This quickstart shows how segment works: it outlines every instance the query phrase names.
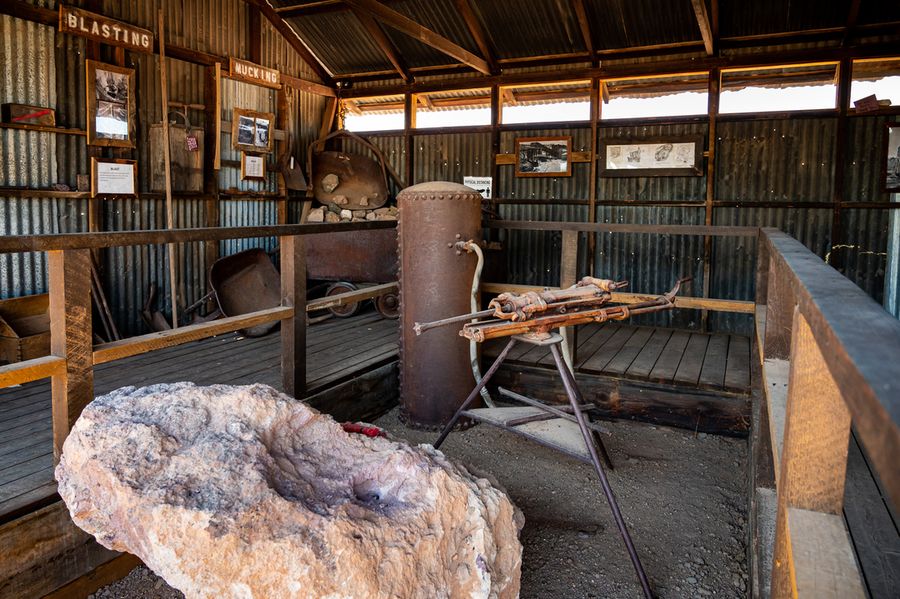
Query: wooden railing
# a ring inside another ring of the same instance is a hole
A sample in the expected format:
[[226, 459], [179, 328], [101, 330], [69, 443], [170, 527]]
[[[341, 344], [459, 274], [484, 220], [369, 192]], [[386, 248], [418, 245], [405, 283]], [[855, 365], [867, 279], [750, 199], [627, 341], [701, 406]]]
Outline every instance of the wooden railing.
[[[562, 231], [560, 287], [574, 283], [579, 233], [622, 233], [757, 237], [756, 302], [706, 298], [678, 297], [677, 306], [706, 310], [755, 313], [757, 349], [763, 381], [753, 381], [758, 392], [754, 394], [766, 422], [754, 421], [754, 427], [770, 430], [770, 439], [763, 439], [762, 459], [772, 460], [777, 495], [775, 547], [762, 547], [750, 560], [765, 560], [762, 556], [772, 551], [771, 597], [860, 598], [866, 594], [842, 514], [849, 439], [853, 425], [888, 501], [900, 510], [900, 323], [852, 282], [826, 264], [800, 242], [775, 228], [608, 224], [557, 222], [489, 221], [487, 226], [499, 229]], [[535, 287], [485, 284], [484, 291], [523, 290]], [[617, 294], [616, 301], [640, 301], [636, 294]], [[755, 580], [756, 586], [766, 587], [769, 580]]]
[[[256, 227], [185, 229], [49, 235], [0, 237], [0, 253], [42, 251], [48, 253], [49, 273], [51, 355], [0, 367], [0, 388], [51, 377], [54, 455], [58, 458], [68, 432], [83, 409], [93, 398], [93, 366], [136, 355], [270, 322], [281, 321], [281, 362], [283, 391], [302, 398], [306, 383], [306, 311], [331, 307], [376, 296], [396, 289], [396, 283], [385, 284], [306, 303], [305, 251], [304, 236], [343, 231], [362, 231], [395, 227], [395, 222], [378, 221], [352, 224], [283, 225]], [[119, 246], [198, 242], [278, 236], [280, 251], [281, 286], [281, 306], [245, 314], [96, 345], [92, 343], [91, 300], [91, 250]], [[303, 317], [298, 317], [294, 311], [298, 303], [305, 306]]]

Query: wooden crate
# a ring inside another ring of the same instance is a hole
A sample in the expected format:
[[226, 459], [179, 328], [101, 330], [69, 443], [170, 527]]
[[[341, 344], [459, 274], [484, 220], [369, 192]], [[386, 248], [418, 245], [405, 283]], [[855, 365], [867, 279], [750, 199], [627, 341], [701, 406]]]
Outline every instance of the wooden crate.
[[55, 112], [52, 108], [12, 103], [4, 103], [0, 109], [3, 122], [19, 124], [28, 124], [46, 126], [52, 127], [56, 125], [55, 118]]
[[49, 294], [40, 294], [29, 296], [0, 300], [0, 363], [11, 363], [49, 355], [50, 347]]

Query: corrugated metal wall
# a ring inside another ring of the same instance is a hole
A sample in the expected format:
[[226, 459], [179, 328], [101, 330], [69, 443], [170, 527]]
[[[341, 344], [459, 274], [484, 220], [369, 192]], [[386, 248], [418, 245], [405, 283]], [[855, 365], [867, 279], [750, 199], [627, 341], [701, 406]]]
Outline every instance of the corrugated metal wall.
[[[55, 28], [0, 15], [0, 64], [16, 66], [0, 70], [0, 102], [15, 102], [55, 107], [58, 126], [85, 129], [85, 39], [56, 33]], [[125, 66], [135, 68], [138, 142], [135, 150], [124, 154], [137, 160], [141, 197], [103, 200], [99, 212], [99, 228], [111, 231], [166, 227], [163, 195], [149, 193], [149, 124], [161, 121], [159, 65], [156, 55], [127, 52]], [[89, 173], [88, 151], [83, 136], [0, 129], [0, 186], [47, 189], [58, 182], [76, 188], [76, 175]], [[137, 315], [154, 282], [160, 286], [157, 309], [170, 312], [166, 249], [160, 245], [109, 249], [102, 252], [102, 275], [110, 309], [124, 336], [147, 332]], [[203, 2], [165, 3], [168, 43], [223, 56], [246, 57], [247, 5], [241, 0], [207, 0]], [[90, 203], [88, 199], [32, 197], [21, 194], [0, 198], [0, 235], [87, 231]], [[0, 298], [46, 292], [46, 258], [40, 254], [0, 255]], [[303, 162], [308, 144], [317, 136], [326, 99], [289, 88], [286, 92], [290, 110], [288, 126], [293, 154]], [[219, 220], [222, 227], [276, 223], [276, 199], [236, 196], [220, 200]], [[179, 301], [183, 307], [201, 297], [207, 291], [205, 254], [202, 244], [184, 244], [178, 247]], [[168, 58], [169, 101], [203, 105], [205, 67]], [[230, 121], [233, 107], [275, 112], [275, 91], [222, 78], [222, 120]], [[261, 34], [262, 62], [290, 75], [314, 79], [310, 69], [264, 19]], [[241, 157], [230, 147], [230, 132], [223, 131], [220, 188], [224, 190], [277, 192], [277, 184], [273, 173], [263, 182], [240, 181], [240, 169], [232, 163]], [[156, 31], [159, 0], [116, 2], [107, 0], [100, 13]], [[176, 227], [201, 227], [207, 224], [206, 206], [203, 197], [182, 196], [175, 199]], [[223, 255], [251, 247], [275, 248], [275, 239], [222, 242], [219, 252]], [[203, 111], [192, 110], [188, 113], [193, 125], [203, 127]], [[111, 49], [104, 47], [101, 61], [114, 62]], [[53, 10], [57, 4], [48, 0], [34, 3]]]

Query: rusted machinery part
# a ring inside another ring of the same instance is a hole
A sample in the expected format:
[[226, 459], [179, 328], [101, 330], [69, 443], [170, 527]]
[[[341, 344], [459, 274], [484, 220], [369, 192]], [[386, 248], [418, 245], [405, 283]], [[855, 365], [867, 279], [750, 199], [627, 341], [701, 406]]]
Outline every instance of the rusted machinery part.
[[379, 296], [374, 299], [375, 308], [380, 315], [388, 319], [399, 319], [400, 315], [400, 301], [398, 293], [388, 293]]
[[321, 153], [327, 141], [340, 137], [351, 139], [366, 147], [376, 156], [381, 172], [385, 193], [384, 201], [377, 205], [351, 207], [350, 203], [341, 207], [349, 209], [374, 208], [382, 206], [387, 200], [387, 191], [389, 187], [388, 176], [394, 181], [398, 189], [403, 189], [405, 184], [389, 164], [382, 151], [375, 145], [363, 137], [346, 130], [342, 129], [333, 132], [311, 143], [308, 148], [307, 157], [307, 171], [309, 183], [307, 190], [307, 197], [314, 197], [319, 186], [313, 167], [313, 157]]
[[[360, 302], [353, 302], [353, 303], [327, 308], [334, 316], [342, 318], [348, 318], [357, 314], [361, 307]], [[331, 284], [325, 292], [325, 296], [331, 296], [359, 289], [355, 284], [343, 281]]]
[[[470, 310], [470, 288], [476, 262], [455, 247], [456, 242], [471, 239], [478, 243], [481, 239], [481, 195], [459, 183], [429, 182], [405, 189], [398, 196], [399, 217], [398, 232], [401, 343], [400, 350], [401, 419], [410, 427], [439, 431], [452, 417], [474, 384], [467, 343], [452, 327], [438, 330], [417, 338], [413, 326], [415, 322], [433, 321]], [[470, 426], [471, 422], [466, 419], [462, 426]]]
[[311, 186], [316, 200], [323, 204], [332, 205], [340, 209], [355, 210], [365, 210], [379, 208], [385, 205], [389, 198], [388, 189], [385, 178], [384, 167], [370, 157], [358, 154], [332, 151], [322, 151], [315, 154], [312, 158]]

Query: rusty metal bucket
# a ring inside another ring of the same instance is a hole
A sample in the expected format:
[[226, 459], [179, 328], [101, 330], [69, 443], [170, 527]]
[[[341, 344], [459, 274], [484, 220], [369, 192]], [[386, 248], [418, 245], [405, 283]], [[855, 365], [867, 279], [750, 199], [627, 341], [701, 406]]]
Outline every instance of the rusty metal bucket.
[[[235, 316], [265, 309], [277, 307], [281, 304], [280, 275], [264, 250], [256, 248], [221, 258], [212, 264], [209, 274], [209, 283], [218, 304], [224, 316]], [[258, 325], [241, 331], [244, 335], [251, 337], [263, 336], [278, 326], [278, 322]]]

